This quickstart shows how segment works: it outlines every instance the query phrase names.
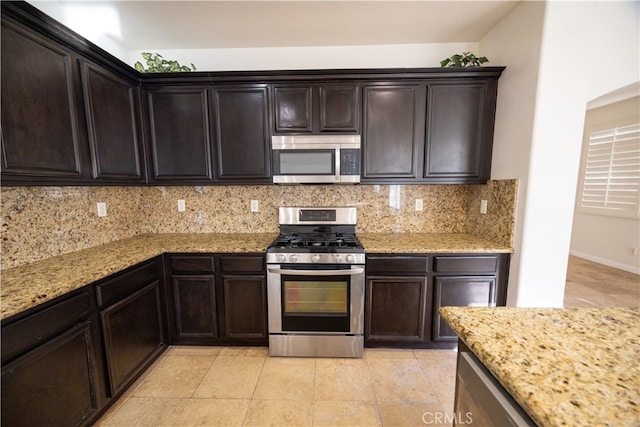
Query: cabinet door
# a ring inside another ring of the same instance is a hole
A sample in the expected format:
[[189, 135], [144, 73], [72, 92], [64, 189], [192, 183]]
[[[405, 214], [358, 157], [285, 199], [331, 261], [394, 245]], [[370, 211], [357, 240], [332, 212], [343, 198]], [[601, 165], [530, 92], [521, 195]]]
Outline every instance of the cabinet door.
[[213, 275], [174, 275], [172, 284], [175, 315], [175, 339], [204, 338], [218, 338], [218, 333], [216, 302], [215, 283]]
[[159, 281], [155, 281], [126, 298], [104, 310], [100, 314], [103, 332], [104, 344], [107, 356], [109, 379], [112, 396], [125, 387], [165, 348], [161, 312], [160, 285]]
[[274, 129], [275, 133], [311, 133], [313, 129], [312, 124], [312, 94], [313, 90], [312, 86], [274, 85], [273, 89], [274, 99]]
[[425, 335], [425, 330], [427, 290], [427, 278], [423, 276], [413, 277], [391, 276], [387, 277], [382, 276], [367, 278], [367, 293], [365, 311], [365, 337], [366, 343], [394, 344], [419, 343], [429, 339]]
[[387, 179], [397, 179], [414, 180], [419, 178], [418, 172], [420, 168], [424, 142], [424, 122], [425, 86], [417, 84], [389, 84], [365, 87], [363, 91], [364, 114], [363, 121], [363, 170], [362, 181], [383, 181]]
[[76, 60], [70, 51], [39, 36], [29, 32], [7, 21], [3, 17], [1, 37], [1, 53], [2, 71], [1, 75], [2, 167], [3, 184], [20, 183], [49, 183], [81, 181], [89, 176], [86, 130], [82, 122], [81, 99]]
[[496, 305], [496, 280], [495, 276], [448, 276], [446, 277], [434, 277], [434, 284], [433, 337], [434, 341], [454, 341], [458, 339], [453, 331], [441, 318], [439, 312], [439, 308], [443, 306], [463, 306], [486, 307]]
[[83, 61], [81, 69], [85, 111], [86, 116], [93, 173], [93, 178], [103, 181], [143, 182], [145, 178], [143, 163], [141, 129], [139, 123], [139, 105], [137, 84], [93, 64]]
[[478, 83], [458, 84], [437, 84], [429, 85], [427, 108], [427, 131], [424, 167], [424, 177], [433, 182], [485, 182], [489, 179], [494, 120], [495, 98], [491, 96], [486, 84]]
[[267, 344], [266, 293], [266, 275], [224, 275], [223, 281], [225, 300], [225, 336], [236, 343], [249, 342]]
[[359, 133], [360, 127], [360, 117], [359, 86], [354, 84], [326, 84], [318, 87], [319, 117], [319, 132]]
[[207, 92], [205, 88], [197, 87], [195, 88], [167, 88], [150, 90], [148, 95], [149, 107], [151, 156], [153, 165], [153, 180], [157, 181], [205, 183], [213, 180]]
[[86, 321], [26, 354], [13, 362], [2, 367], [2, 426], [70, 426], [83, 424], [98, 410], [96, 379], [100, 374], [97, 370], [92, 340], [92, 329], [90, 321]]
[[270, 183], [270, 168], [271, 164], [270, 147], [270, 133], [268, 125], [268, 90], [266, 86], [244, 86], [217, 88], [213, 90], [213, 107], [215, 126], [215, 142], [217, 157], [217, 178], [221, 181], [242, 183], [243, 182]]

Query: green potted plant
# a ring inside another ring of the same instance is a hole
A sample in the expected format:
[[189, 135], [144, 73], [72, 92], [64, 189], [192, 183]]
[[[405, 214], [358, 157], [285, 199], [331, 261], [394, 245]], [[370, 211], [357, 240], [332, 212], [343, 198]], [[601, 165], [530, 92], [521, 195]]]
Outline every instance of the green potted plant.
[[165, 59], [158, 53], [153, 54], [148, 52], [143, 52], [142, 55], [146, 62], [147, 68], [138, 60], [134, 65], [136, 70], [142, 73], [171, 72], [186, 72], [195, 71], [196, 69], [195, 65], [191, 62], [191, 67], [179, 64], [178, 61]]
[[485, 63], [490, 61], [485, 57], [478, 57], [474, 54], [470, 52], [462, 52], [462, 54], [456, 54], [452, 56], [441, 61], [440, 62], [441, 67], [478, 67]]

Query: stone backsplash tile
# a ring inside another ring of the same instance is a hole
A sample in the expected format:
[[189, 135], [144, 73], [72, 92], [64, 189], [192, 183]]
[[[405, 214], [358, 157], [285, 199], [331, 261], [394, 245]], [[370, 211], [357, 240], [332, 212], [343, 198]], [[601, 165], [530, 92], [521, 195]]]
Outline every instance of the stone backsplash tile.
[[[371, 233], [411, 232], [418, 233], [468, 233], [507, 245], [512, 236], [515, 201], [516, 181], [508, 180], [481, 185], [379, 185], [227, 186], [131, 187], [3, 187], [0, 209], [2, 224], [2, 256], [0, 268], [4, 269], [145, 233], [269, 233], [278, 231], [278, 206], [354, 206], [358, 208], [358, 232]], [[470, 208], [481, 198], [490, 198], [488, 215], [480, 217]], [[107, 202], [108, 214], [104, 219], [96, 216], [96, 203], [100, 201]], [[260, 212], [250, 213], [251, 199], [260, 201]], [[423, 199], [424, 211], [415, 212], [416, 198]], [[186, 212], [177, 212], [178, 199], [185, 200]]]

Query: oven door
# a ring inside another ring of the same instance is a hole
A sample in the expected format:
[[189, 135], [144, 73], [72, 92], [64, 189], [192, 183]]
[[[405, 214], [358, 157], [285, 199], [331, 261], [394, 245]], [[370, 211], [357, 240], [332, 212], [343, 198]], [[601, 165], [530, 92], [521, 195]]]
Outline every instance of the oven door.
[[364, 311], [364, 266], [326, 265], [268, 265], [268, 281], [269, 333], [289, 334], [363, 335]]

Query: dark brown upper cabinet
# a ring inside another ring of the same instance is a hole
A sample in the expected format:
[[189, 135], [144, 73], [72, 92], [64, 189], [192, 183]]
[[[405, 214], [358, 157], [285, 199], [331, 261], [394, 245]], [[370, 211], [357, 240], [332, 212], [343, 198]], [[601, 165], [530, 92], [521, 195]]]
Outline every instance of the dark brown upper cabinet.
[[3, 184], [77, 183], [89, 178], [89, 167], [86, 132], [82, 107], [81, 91], [75, 55], [64, 46], [26, 29], [3, 16], [1, 35], [1, 71], [2, 175]]
[[425, 155], [424, 162], [424, 178], [430, 182], [443, 181], [449, 183], [455, 182], [478, 183], [486, 182], [490, 177], [491, 159], [495, 105], [496, 80], [485, 80], [475, 83], [454, 81], [429, 85], [427, 106]]
[[113, 181], [135, 183], [140, 183], [146, 181], [145, 165], [142, 147], [142, 138], [140, 122], [139, 89], [136, 82], [126, 79], [92, 63], [81, 61], [82, 84], [92, 166], [93, 178], [100, 181]]
[[213, 181], [212, 160], [208, 98], [208, 91], [206, 87], [166, 87], [148, 89], [149, 139], [152, 163], [152, 174], [151, 181], [170, 183], [205, 183]]
[[398, 81], [367, 86], [363, 88], [363, 125], [362, 144], [363, 162], [362, 183], [401, 180], [409, 182], [419, 180], [422, 154], [424, 149], [424, 126], [426, 85], [419, 83], [405, 83]]
[[268, 115], [268, 87], [264, 85], [235, 85], [233, 86], [215, 87], [212, 91], [212, 112], [215, 131], [214, 135], [217, 163], [217, 180], [221, 182], [246, 183], [271, 183], [270, 166], [271, 162], [270, 143], [270, 133]]
[[359, 85], [354, 83], [328, 83], [324, 84], [279, 84], [273, 85], [274, 101], [274, 134], [306, 134], [337, 133], [356, 134], [360, 132], [360, 92]]

